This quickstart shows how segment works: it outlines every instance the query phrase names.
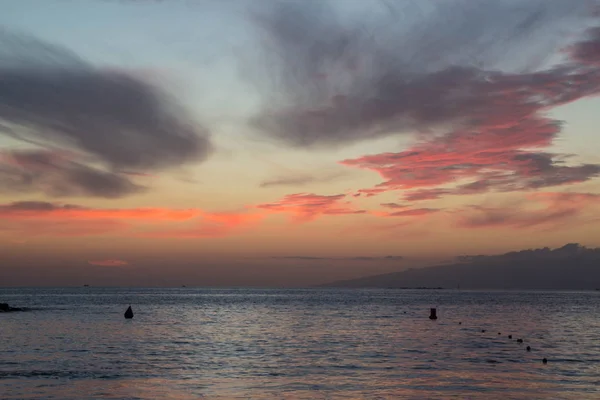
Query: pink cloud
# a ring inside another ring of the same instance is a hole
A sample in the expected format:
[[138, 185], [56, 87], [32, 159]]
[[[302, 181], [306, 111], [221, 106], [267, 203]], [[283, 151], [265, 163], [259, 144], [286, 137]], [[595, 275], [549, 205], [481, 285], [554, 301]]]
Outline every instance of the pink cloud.
[[568, 156], [548, 152], [544, 150], [552, 145], [561, 132], [561, 122], [548, 117], [547, 112], [553, 108], [587, 97], [600, 94], [600, 27], [589, 30], [587, 38], [569, 49], [572, 58], [566, 63], [547, 70], [518, 74], [478, 71], [465, 71], [458, 83], [444, 88], [457, 97], [450, 103], [440, 107], [458, 117], [444, 126], [450, 130], [441, 136], [428, 133], [420, 134], [417, 142], [405, 151], [376, 154], [340, 161], [344, 165], [377, 172], [383, 180], [377, 187], [361, 189], [355, 193], [372, 196], [389, 191], [403, 190], [406, 201], [433, 200], [448, 195], [466, 195], [497, 191], [504, 192], [532, 190], [569, 185], [588, 181], [600, 175], [600, 164], [571, 164]]
[[350, 203], [344, 200], [346, 196], [345, 194], [333, 195], [328, 196], [303, 193], [286, 195], [283, 199], [276, 202], [261, 204], [256, 207], [273, 213], [288, 213], [292, 215], [293, 220], [300, 222], [310, 221], [325, 215], [336, 215], [363, 214], [367, 211], [353, 208]]
[[[78, 236], [112, 234], [135, 236], [176, 237], [221, 237], [232, 233], [238, 228], [253, 226], [263, 218], [260, 214], [244, 212], [209, 212], [197, 209], [140, 208], [122, 209], [103, 209], [83, 207], [78, 205], [29, 201], [25, 201], [0, 205], [0, 217], [6, 222], [0, 227], [0, 231], [16, 236]], [[144, 230], [144, 226], [151, 226], [151, 231]], [[183, 228], [175, 225], [188, 224]], [[160, 230], [155, 227], [161, 225]]]
[[264, 218], [264, 215], [244, 212], [218, 212], [214, 213], [204, 213], [201, 221], [188, 223], [186, 227], [180, 228], [169, 228], [158, 230], [154, 230], [141, 234], [146, 237], [184, 238], [211, 238], [228, 236], [254, 226]]
[[141, 208], [121, 209], [104, 209], [90, 208], [69, 204], [28, 201], [23, 201], [0, 205], [0, 216], [3, 218], [13, 218], [24, 219], [28, 218], [39, 219], [47, 218], [78, 219], [86, 220], [103, 219], [136, 220], [159, 221], [183, 221], [198, 217], [203, 215], [203, 211], [196, 209]]

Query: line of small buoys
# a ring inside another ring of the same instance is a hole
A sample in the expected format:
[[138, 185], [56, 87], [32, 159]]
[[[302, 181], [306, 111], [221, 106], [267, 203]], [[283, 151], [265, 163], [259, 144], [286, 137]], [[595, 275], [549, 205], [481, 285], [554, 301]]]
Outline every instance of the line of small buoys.
[[[431, 308], [430, 310], [430, 314], [429, 319], [433, 320], [437, 320], [437, 312], [436, 308]], [[524, 342], [524, 340], [520, 338], [515, 341], [520, 344]], [[544, 357], [542, 360], [542, 364], [547, 364], [548, 360]], [[527, 352], [531, 352], [531, 346], [527, 345], [529, 346], [526, 346], [526, 350]], [[508, 334], [508, 339], [512, 339], [512, 334]], [[481, 333], [485, 333], [486, 331], [485, 329], [481, 329]], [[459, 321], [458, 324], [462, 326], [462, 321]], [[498, 332], [498, 335], [501, 335], [501, 332]]]

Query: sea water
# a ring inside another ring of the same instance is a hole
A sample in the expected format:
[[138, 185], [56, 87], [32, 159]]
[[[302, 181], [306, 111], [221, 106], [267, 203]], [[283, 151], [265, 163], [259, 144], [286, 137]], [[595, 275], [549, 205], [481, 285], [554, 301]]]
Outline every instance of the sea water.
[[[31, 307], [31, 311], [0, 314], [0, 399], [438, 399], [600, 399], [600, 292], [488, 292], [445, 290], [361, 290], [327, 289], [286, 290], [169, 288], [129, 289], [83, 287], [47, 289], [0, 289], [0, 301], [16, 307]], [[128, 321], [122, 315], [130, 303], [136, 316]], [[429, 308], [437, 307], [438, 320], [429, 320]]]

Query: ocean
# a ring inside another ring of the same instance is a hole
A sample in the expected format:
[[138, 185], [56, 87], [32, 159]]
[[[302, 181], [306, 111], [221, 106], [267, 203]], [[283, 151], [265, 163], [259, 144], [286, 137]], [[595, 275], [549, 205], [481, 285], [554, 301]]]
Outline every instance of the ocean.
[[[25, 312], [0, 313], [0, 399], [436, 399], [600, 399], [600, 292], [493, 292], [448, 290], [240, 289], [153, 288], [141, 289], [79, 287], [75, 288], [0, 288], [0, 302], [32, 309]], [[136, 316], [128, 321], [122, 315], [130, 303]], [[429, 320], [429, 308], [437, 307], [438, 320]]]

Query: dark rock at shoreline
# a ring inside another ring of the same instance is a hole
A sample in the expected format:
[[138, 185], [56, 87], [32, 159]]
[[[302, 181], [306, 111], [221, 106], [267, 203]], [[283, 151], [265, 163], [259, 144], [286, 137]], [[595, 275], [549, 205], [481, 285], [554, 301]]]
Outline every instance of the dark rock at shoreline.
[[6, 303], [0, 303], [0, 312], [12, 312], [21, 311], [25, 311], [27, 310], [23, 308], [11, 307]]

